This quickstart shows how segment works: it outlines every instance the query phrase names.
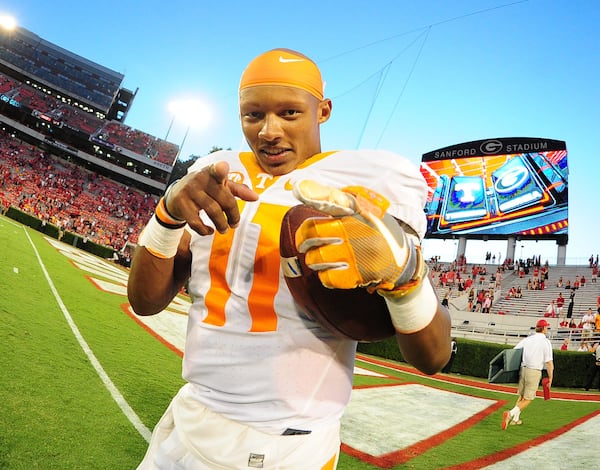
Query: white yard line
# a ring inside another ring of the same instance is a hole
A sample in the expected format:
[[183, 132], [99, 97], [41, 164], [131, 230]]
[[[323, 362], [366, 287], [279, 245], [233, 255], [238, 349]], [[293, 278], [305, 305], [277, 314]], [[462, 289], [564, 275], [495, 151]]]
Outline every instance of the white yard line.
[[116, 403], [128, 419], [144, 439], [149, 443], [152, 432], [146, 427], [138, 416], [112, 381], [83, 337], [72, 317], [61, 298], [33, 242], [26, 229], [22, 227], [32, 247], [42, 271], [51, 290], [66, 320], [83, 351], [90, 361], [96, 372]]

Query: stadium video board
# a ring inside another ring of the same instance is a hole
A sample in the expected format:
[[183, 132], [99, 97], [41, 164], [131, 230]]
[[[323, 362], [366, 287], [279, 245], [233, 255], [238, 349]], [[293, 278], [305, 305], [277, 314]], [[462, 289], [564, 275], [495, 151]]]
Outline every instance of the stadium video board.
[[541, 138], [496, 138], [462, 143], [423, 154], [420, 170], [429, 188], [428, 200], [425, 208], [428, 224], [426, 238], [451, 238], [459, 236], [476, 239], [505, 239], [511, 236], [541, 239], [566, 239], [568, 232], [568, 173], [566, 145], [564, 141]]

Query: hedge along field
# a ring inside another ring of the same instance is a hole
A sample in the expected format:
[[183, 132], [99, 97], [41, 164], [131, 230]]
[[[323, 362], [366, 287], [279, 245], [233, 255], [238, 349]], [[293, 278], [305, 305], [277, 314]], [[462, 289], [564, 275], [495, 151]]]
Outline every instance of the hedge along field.
[[[69, 317], [103, 370], [149, 433], [181, 385], [181, 358], [149, 334], [124, 312], [125, 297], [101, 291], [88, 279], [88, 275], [54, 247], [43, 235], [0, 216], [0, 279], [3, 295], [0, 304], [0, 363], [2, 372], [0, 380], [0, 468], [21, 469], [41, 468], [72, 469], [134, 469], [141, 459], [147, 446], [145, 438], [126, 416], [108, 391], [69, 325]], [[500, 434], [499, 423], [504, 407], [396, 468], [437, 468], [469, 462], [477, 458], [517, 446], [556, 430], [597, 410], [598, 402], [573, 402], [536, 400], [526, 411], [528, 424], [517, 431]], [[370, 364], [359, 365], [386, 374], [385, 378], [355, 376], [356, 387], [381, 386], [403, 383], [418, 383], [440, 389], [513, 403], [514, 392], [478, 389], [470, 386]], [[359, 470], [380, 468], [343, 453], [338, 468], [342, 470]], [[394, 422], [409, 423], [408, 416], [390, 415], [381, 426]]]

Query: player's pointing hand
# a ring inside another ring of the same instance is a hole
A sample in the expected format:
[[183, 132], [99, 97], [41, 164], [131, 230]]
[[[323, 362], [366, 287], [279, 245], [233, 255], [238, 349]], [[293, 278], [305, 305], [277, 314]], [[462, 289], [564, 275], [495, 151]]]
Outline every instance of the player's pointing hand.
[[214, 232], [213, 228], [206, 225], [202, 219], [202, 211], [212, 221], [219, 232], [224, 233], [230, 228], [236, 227], [240, 219], [240, 215], [237, 198], [248, 202], [258, 200], [258, 194], [245, 185], [228, 180], [229, 166], [227, 162], [217, 162], [198, 171], [190, 173], [169, 188], [165, 197], [165, 206], [168, 213], [175, 219], [187, 222], [190, 227], [201, 235], [208, 235]]

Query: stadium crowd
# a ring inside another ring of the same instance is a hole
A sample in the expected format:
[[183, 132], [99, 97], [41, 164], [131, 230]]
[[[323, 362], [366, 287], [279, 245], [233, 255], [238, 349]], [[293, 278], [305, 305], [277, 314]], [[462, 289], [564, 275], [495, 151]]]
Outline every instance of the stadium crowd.
[[56, 225], [60, 230], [73, 232], [84, 238], [118, 250], [123, 250], [128, 241], [136, 244], [139, 233], [152, 214], [158, 198], [121, 184], [46, 153], [38, 148], [13, 138], [4, 131], [0, 131], [0, 206], [5, 210], [13, 206], [46, 222]]

